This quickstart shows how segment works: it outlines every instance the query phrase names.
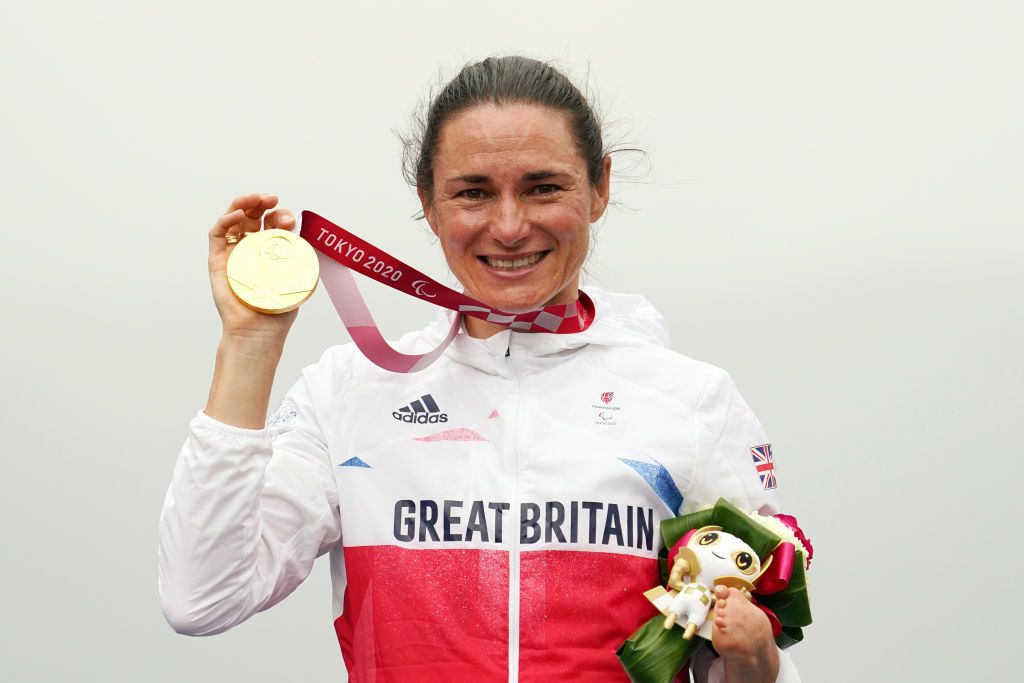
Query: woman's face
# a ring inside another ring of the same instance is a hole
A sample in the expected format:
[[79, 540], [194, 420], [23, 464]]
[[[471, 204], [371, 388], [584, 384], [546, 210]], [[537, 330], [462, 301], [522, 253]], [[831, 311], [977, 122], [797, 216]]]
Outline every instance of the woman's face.
[[590, 224], [600, 218], [607, 206], [610, 159], [606, 158], [602, 181], [595, 187], [589, 182], [585, 162], [572, 138], [566, 113], [531, 104], [502, 105], [480, 105], [453, 116], [442, 126], [433, 164], [434, 186], [432, 196], [420, 191], [425, 216], [440, 241], [450, 268], [471, 296], [489, 305], [512, 312], [574, 301], [578, 295], [579, 272], [587, 254]]

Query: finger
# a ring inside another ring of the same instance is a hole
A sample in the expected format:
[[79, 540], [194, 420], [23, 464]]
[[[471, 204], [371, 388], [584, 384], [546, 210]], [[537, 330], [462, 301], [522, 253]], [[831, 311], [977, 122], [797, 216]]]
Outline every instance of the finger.
[[277, 204], [278, 199], [276, 195], [261, 193], [252, 193], [234, 198], [228, 208], [228, 212], [240, 209], [244, 211], [244, 220], [242, 226], [242, 232], [252, 232], [260, 229], [260, 220], [263, 214]]
[[238, 196], [234, 198], [225, 211], [230, 212], [239, 209], [248, 210], [254, 207], [261, 201], [265, 194], [256, 192]]
[[211, 239], [223, 239], [227, 233], [240, 224], [244, 218], [244, 210], [238, 209], [223, 215], [218, 219], [210, 230], [209, 235]]
[[275, 228], [289, 230], [293, 228], [296, 222], [293, 214], [289, 211], [285, 209], [277, 209], [268, 213], [264, 220], [264, 226], [267, 230]]
[[242, 230], [246, 232], [260, 231], [263, 214], [274, 207], [277, 203], [278, 199], [276, 195], [263, 195], [259, 203], [254, 207], [245, 212], [245, 217], [242, 222]]
[[262, 195], [259, 202], [250, 208], [246, 210], [246, 218], [257, 220], [261, 218], [264, 213], [276, 206], [279, 198], [275, 195]]

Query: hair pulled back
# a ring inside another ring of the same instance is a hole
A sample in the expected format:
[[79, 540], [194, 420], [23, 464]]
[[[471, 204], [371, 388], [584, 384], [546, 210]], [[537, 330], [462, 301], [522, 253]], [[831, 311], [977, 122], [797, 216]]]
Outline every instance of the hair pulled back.
[[489, 57], [476, 63], [466, 65], [453, 79], [443, 86], [430, 103], [412, 138], [405, 139], [404, 173], [408, 182], [430, 197], [433, 190], [433, 167], [439, 136], [444, 124], [454, 115], [481, 104], [502, 105], [516, 103], [535, 104], [564, 112], [568, 115], [571, 132], [580, 154], [585, 161], [590, 184], [595, 185], [602, 180], [604, 152], [601, 125], [588, 101], [576, 86], [562, 73], [547, 63], [521, 56]]

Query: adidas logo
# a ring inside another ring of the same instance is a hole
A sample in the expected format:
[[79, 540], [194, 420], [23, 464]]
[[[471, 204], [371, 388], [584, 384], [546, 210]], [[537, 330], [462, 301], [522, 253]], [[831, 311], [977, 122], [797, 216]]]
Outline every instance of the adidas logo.
[[445, 423], [448, 419], [448, 415], [442, 412], [430, 394], [426, 394], [419, 399], [413, 401], [407, 406], [402, 407], [392, 413], [394, 419], [407, 423], [422, 424]]

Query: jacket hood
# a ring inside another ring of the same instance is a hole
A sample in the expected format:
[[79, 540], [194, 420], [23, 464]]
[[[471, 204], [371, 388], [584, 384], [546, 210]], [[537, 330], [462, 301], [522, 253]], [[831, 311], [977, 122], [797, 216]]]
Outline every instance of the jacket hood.
[[[506, 329], [486, 339], [477, 339], [470, 337], [463, 326], [444, 355], [452, 359], [493, 374], [503, 374], [507, 366], [505, 358], [507, 352], [534, 357], [556, 354], [594, 344], [609, 346], [669, 348], [670, 342], [667, 325], [662, 315], [642, 296], [634, 294], [620, 294], [608, 292], [592, 286], [583, 289], [595, 303], [595, 318], [586, 331], [570, 334], [516, 332]], [[426, 330], [404, 337], [398, 347], [412, 348], [421, 353], [435, 347], [443, 340], [452, 323], [455, 312], [442, 309]]]

